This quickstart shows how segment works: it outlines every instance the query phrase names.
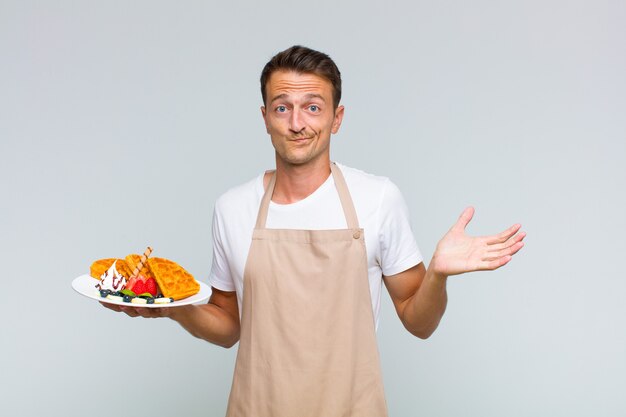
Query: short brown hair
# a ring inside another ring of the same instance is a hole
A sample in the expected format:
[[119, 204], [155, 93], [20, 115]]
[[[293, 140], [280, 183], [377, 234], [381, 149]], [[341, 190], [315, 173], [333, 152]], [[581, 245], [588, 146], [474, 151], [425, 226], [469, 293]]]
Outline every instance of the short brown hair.
[[266, 85], [272, 73], [281, 70], [293, 71], [299, 73], [311, 73], [326, 79], [332, 84], [334, 108], [338, 107], [341, 97], [341, 75], [339, 70], [335, 63], [327, 54], [299, 45], [295, 45], [275, 55], [264, 67], [260, 77], [261, 91], [264, 105], [266, 102]]

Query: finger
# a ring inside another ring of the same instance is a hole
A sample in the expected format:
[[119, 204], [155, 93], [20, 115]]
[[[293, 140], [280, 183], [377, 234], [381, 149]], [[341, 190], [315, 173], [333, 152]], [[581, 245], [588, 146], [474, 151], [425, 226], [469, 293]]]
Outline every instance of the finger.
[[151, 313], [153, 318], [158, 318], [165, 317], [164, 311], [167, 309], [161, 308], [151, 308]]
[[137, 308], [137, 311], [142, 317], [147, 318], [155, 318], [159, 317], [160, 308], [148, 308], [144, 307], [142, 308]]
[[120, 312], [122, 311], [120, 307], [120, 306], [113, 304], [100, 301], [100, 304], [104, 307], [111, 310], [118, 312]]
[[512, 258], [512, 256], [508, 255], [503, 257], [489, 261], [483, 261], [481, 264], [480, 270], [494, 270], [499, 268], [507, 264]]
[[165, 309], [163, 308], [158, 308], [140, 307], [136, 307], [135, 309], [138, 314], [142, 317], [147, 318], [158, 318], [163, 317], [166, 315], [164, 313]]
[[475, 211], [473, 207], [469, 206], [462, 212], [459, 218], [453, 227], [454, 229], [463, 230], [464, 230], [472, 219]]
[[506, 242], [509, 238], [519, 231], [521, 227], [521, 224], [515, 224], [504, 231], [496, 235], [491, 236], [487, 237], [487, 244], [495, 244], [502, 243]]
[[526, 232], [521, 232], [513, 236], [503, 243], [497, 243], [491, 244], [486, 248], [490, 252], [497, 252], [510, 247], [523, 240], [526, 236]]
[[136, 311], [136, 309], [132, 307], [123, 306], [119, 306], [122, 312], [123, 312], [129, 316], [132, 317], [137, 317], [141, 315]]
[[488, 256], [483, 258], [484, 261], [492, 261], [503, 257], [515, 255], [524, 246], [524, 242], [518, 242], [511, 246], [496, 252], [488, 252]]

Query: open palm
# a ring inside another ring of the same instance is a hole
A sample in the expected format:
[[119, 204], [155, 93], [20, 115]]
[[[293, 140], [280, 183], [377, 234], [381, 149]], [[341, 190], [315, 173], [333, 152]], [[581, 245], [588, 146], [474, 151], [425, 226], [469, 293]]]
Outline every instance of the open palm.
[[457, 221], [439, 242], [434, 254], [432, 263], [437, 273], [448, 276], [481, 270], [494, 270], [508, 263], [514, 254], [518, 252], [523, 246], [524, 232], [519, 232], [521, 225], [515, 224], [499, 234], [482, 237], [473, 237], [466, 234], [465, 229], [475, 213], [473, 207], [467, 207]]

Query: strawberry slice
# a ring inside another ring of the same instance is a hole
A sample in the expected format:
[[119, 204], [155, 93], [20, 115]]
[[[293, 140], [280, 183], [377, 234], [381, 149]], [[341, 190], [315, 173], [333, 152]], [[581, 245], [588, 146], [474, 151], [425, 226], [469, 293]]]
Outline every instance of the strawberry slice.
[[134, 293], [138, 295], [146, 292], [146, 285], [143, 280], [138, 279], [130, 290], [134, 292]]
[[128, 280], [128, 281], [125, 287], [125, 289], [127, 289], [134, 292], [133, 289], [134, 286], [138, 280], [138, 279], [135, 275]]
[[150, 278], [146, 280], [145, 285], [145, 291], [150, 293], [153, 297], [156, 297], [157, 293], [157, 284], [154, 278]]

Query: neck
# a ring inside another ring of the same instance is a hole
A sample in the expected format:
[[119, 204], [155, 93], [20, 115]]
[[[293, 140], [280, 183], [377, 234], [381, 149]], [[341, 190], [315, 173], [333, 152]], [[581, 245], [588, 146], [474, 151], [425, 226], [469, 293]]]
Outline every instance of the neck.
[[276, 165], [276, 183], [272, 199], [273, 202], [280, 204], [291, 204], [301, 200], [307, 197], [317, 190], [328, 178], [330, 174], [330, 161], [328, 158], [302, 165], [296, 165], [288, 164], [277, 158]]

